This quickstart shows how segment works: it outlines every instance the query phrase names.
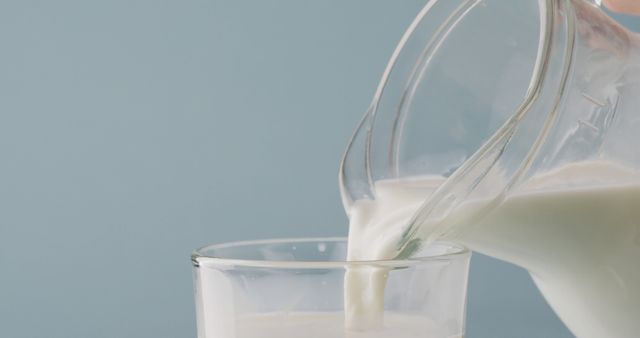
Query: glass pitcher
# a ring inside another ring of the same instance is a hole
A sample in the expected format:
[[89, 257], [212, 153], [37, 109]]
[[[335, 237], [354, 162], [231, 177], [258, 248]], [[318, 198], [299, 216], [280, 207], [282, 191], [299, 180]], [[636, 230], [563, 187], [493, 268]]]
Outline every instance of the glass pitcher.
[[425, 190], [397, 242], [397, 256], [406, 255], [418, 245], [438, 239], [457, 241], [475, 250], [525, 267], [557, 314], [578, 337], [634, 337], [640, 330], [640, 197], [640, 40], [605, 14], [594, 0], [433, 0], [428, 2], [407, 30], [391, 58], [369, 108], [352, 137], [341, 164], [340, 183], [343, 202], [347, 210], [359, 200], [376, 200], [380, 192], [379, 182], [419, 182], [420, 178], [441, 178], [434, 191]]

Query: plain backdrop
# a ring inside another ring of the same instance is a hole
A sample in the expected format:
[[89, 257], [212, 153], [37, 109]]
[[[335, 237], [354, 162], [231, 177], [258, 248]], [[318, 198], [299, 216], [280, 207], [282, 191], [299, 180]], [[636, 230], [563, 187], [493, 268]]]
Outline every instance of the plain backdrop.
[[[149, 0], [71, 1], [1, 0], [0, 9], [0, 337], [17, 338], [119, 337], [124, 338], [196, 337], [189, 254], [195, 248], [208, 243], [257, 238], [346, 234], [346, 219], [340, 203], [337, 185], [337, 165], [351, 132], [367, 106], [387, 60], [402, 33], [424, 2], [416, 0], [199, 0], [175, 1]], [[471, 269], [468, 320], [468, 338], [498, 338], [571, 337], [540, 296], [525, 271], [476, 254]], [[640, 20], [620, 17], [630, 27], [640, 28]]]

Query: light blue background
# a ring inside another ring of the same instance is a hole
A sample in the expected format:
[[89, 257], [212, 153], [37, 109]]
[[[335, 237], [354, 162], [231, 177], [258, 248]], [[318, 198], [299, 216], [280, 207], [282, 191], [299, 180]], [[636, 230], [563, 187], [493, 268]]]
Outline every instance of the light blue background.
[[[0, 337], [15, 338], [122, 337], [196, 337], [189, 255], [192, 249], [208, 243], [253, 238], [346, 234], [346, 222], [337, 191], [337, 164], [352, 130], [368, 104], [384, 66], [398, 38], [423, 3], [417, 0], [272, 0], [110, 1], [62, 0], [56, 1], [2, 0], [0, 10]], [[477, 255], [472, 266], [467, 333], [470, 338], [571, 337], [543, 300], [524, 271]], [[639, 20], [624, 18], [626, 24], [640, 27]]]

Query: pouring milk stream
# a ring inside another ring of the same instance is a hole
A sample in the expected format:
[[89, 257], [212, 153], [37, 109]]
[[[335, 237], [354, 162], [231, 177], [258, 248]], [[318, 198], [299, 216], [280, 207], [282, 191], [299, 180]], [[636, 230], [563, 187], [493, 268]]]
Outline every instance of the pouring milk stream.
[[[640, 192], [640, 150], [636, 148], [640, 137], [640, 42], [634, 34], [625, 30], [587, 0], [475, 1], [430, 1], [405, 33], [388, 66], [370, 108], [355, 133], [342, 161], [340, 179], [344, 205], [350, 219], [348, 259], [355, 260], [390, 259], [408, 254], [416, 246], [439, 240], [456, 242], [527, 269], [549, 303], [574, 334], [580, 338], [603, 337], [634, 337], [640, 332]], [[345, 306], [347, 325], [356, 330], [366, 330], [381, 323], [386, 271], [380, 269], [346, 271], [345, 284]]]

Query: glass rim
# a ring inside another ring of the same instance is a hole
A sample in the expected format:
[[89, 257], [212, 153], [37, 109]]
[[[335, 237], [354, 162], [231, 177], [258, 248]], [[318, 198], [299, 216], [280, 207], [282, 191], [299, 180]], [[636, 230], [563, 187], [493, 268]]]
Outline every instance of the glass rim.
[[401, 259], [366, 260], [355, 261], [337, 260], [288, 260], [248, 259], [236, 258], [207, 254], [206, 251], [255, 245], [284, 244], [323, 242], [347, 242], [347, 237], [293, 237], [291, 238], [281, 238], [235, 241], [206, 245], [193, 251], [191, 256], [191, 260], [194, 267], [211, 266], [209, 267], [226, 266], [266, 268], [324, 269], [331, 269], [362, 266], [377, 267], [403, 267], [434, 262], [444, 262], [471, 256], [471, 252], [468, 248], [460, 244], [443, 241], [439, 241], [434, 243], [448, 246], [454, 248], [452, 252], [422, 255], [417, 257]]

